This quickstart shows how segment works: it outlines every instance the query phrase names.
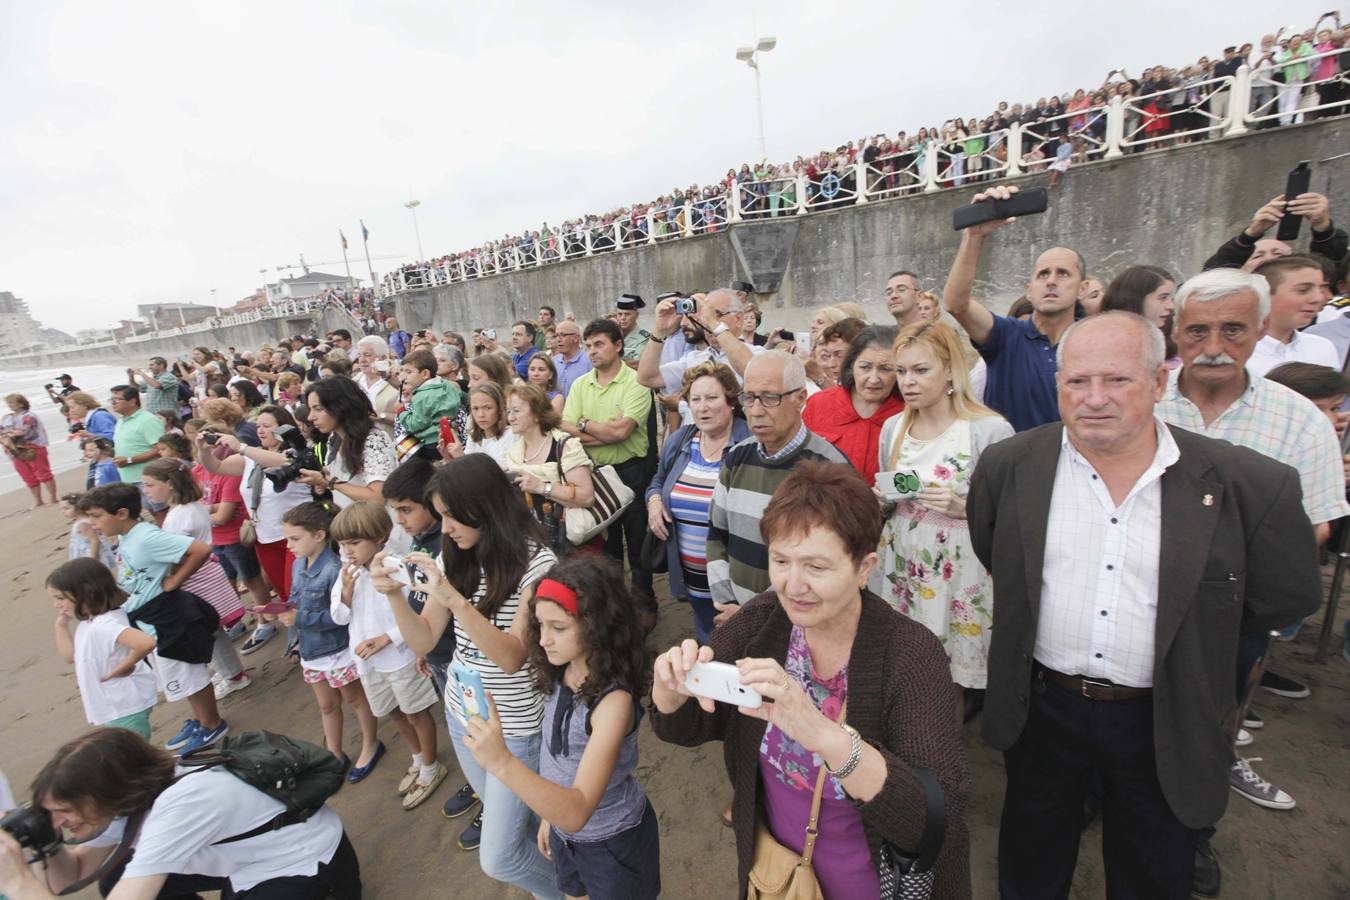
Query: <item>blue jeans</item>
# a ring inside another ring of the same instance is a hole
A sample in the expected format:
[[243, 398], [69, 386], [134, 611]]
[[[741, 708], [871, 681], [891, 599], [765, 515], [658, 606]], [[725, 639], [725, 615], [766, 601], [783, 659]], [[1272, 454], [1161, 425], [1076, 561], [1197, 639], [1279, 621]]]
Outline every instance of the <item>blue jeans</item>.
[[[557, 885], [554, 866], [539, 850], [537, 844], [538, 819], [524, 803], [514, 795], [508, 787], [485, 771], [476, 761], [463, 742], [467, 732], [463, 724], [453, 715], [447, 714], [447, 728], [461, 769], [482, 801], [482, 836], [478, 853], [482, 871], [493, 879], [518, 886], [542, 900], [561, 900], [562, 894]], [[525, 737], [506, 737], [506, 744], [512, 755], [534, 771], [538, 771], [541, 748], [541, 733]]]

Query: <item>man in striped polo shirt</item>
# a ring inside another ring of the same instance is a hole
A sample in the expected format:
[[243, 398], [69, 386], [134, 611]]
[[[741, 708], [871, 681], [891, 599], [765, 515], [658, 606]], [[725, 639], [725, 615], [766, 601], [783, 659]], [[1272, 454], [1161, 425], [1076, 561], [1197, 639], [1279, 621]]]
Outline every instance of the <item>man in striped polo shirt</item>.
[[800, 462], [809, 460], [846, 463], [846, 458], [828, 442], [808, 430], [802, 420], [806, 380], [803, 365], [796, 356], [775, 349], [755, 355], [746, 366], [740, 400], [753, 436], [729, 449], [724, 456], [718, 483], [713, 495], [706, 549], [709, 586], [718, 614], [714, 623], [720, 624], [732, 616], [744, 602], [769, 589], [768, 552], [759, 530], [760, 518], [776, 489]]

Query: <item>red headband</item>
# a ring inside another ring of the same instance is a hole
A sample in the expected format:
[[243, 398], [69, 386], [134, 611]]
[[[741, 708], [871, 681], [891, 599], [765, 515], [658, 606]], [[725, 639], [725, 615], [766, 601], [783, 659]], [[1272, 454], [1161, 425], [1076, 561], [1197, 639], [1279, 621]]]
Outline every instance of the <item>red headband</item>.
[[573, 617], [578, 616], [577, 596], [576, 592], [557, 581], [545, 577], [538, 585], [535, 591], [535, 599], [545, 599], [555, 602]]

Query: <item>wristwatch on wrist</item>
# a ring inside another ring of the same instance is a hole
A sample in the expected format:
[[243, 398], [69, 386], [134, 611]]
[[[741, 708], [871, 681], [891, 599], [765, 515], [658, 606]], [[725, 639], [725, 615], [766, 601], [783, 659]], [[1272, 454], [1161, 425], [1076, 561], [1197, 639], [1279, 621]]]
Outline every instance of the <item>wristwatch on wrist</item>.
[[856, 729], [849, 724], [841, 723], [840, 727], [850, 736], [851, 744], [849, 755], [841, 766], [837, 769], [830, 768], [826, 762], [826, 768], [830, 775], [839, 780], [845, 779], [855, 770], [861, 759], [862, 741], [860, 735]]
[[720, 322], [713, 330], [711, 334], [715, 337], [719, 336], [723, 333], [730, 330], [728, 325], [724, 322]]
[[578, 420], [577, 427], [579, 432], [585, 433], [589, 420], [588, 418], [583, 417]]
[[547, 498], [551, 498], [552, 491], [553, 487], [553, 482], [549, 481], [544, 483], [543, 497]]

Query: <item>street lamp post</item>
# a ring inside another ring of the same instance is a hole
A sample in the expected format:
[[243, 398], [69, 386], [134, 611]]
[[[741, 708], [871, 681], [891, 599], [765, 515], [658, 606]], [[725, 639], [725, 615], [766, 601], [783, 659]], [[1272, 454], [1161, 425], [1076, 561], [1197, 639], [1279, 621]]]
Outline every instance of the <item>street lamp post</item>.
[[776, 37], [768, 36], [758, 39], [754, 47], [740, 47], [736, 52], [736, 58], [744, 62], [754, 71], [758, 130], [761, 158], [761, 162], [767, 161], [767, 154], [760, 77], [759, 54], [771, 51], [776, 45]]
[[425, 259], [420, 238], [420, 232], [417, 221], [416, 210], [421, 204], [420, 200], [412, 199], [405, 203], [404, 206], [411, 211], [418, 250], [418, 258], [420, 262]]

